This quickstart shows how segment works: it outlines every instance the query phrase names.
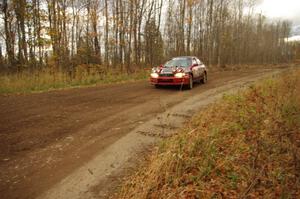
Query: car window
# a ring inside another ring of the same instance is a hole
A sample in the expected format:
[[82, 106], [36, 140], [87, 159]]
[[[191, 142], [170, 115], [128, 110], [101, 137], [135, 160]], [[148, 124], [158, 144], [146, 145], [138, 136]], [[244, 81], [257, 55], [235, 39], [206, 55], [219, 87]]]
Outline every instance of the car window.
[[198, 59], [197, 58], [197, 63], [200, 65], [202, 65], [202, 62]]
[[192, 63], [191, 59], [181, 58], [175, 58], [167, 62], [164, 66], [167, 67], [187, 67], [192, 65]]
[[194, 65], [198, 64], [195, 58], [193, 58], [193, 60], [192, 64]]

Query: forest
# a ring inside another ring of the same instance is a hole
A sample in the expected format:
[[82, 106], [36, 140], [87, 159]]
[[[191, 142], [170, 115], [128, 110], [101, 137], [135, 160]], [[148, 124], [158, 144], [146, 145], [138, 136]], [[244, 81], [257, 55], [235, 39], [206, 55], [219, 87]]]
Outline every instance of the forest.
[[294, 55], [293, 46], [284, 40], [289, 37], [291, 22], [283, 20], [271, 21], [255, 10], [257, 2], [252, 0], [116, 0], [2, 0], [1, 4], [0, 35], [0, 71], [6, 73], [18, 73], [24, 71], [43, 71], [62, 72], [74, 76], [78, 67], [88, 71], [92, 68], [98, 71], [113, 70], [128, 72], [160, 64], [173, 56], [184, 55], [196, 55], [206, 64], [210, 66], [223, 66], [233, 64], [249, 64], [278, 63], [287, 62], [293, 59]]

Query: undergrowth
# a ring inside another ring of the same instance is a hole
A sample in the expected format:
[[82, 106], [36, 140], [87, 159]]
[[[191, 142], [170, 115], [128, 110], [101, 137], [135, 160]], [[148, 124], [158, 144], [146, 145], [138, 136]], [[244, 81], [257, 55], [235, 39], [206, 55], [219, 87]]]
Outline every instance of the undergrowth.
[[113, 71], [113, 70], [100, 73], [96, 70], [87, 72], [86, 70], [79, 71], [75, 75], [71, 77], [68, 73], [58, 72], [44, 71], [31, 73], [29, 72], [23, 72], [18, 74], [6, 75], [0, 75], [0, 94], [15, 93], [23, 93], [45, 91], [56, 89], [78, 87], [95, 85], [117, 83], [133, 81], [144, 79], [147, 79], [149, 71], [141, 70], [136, 72], [128, 73], [123, 73], [120, 71]]
[[212, 105], [194, 117], [187, 127], [177, 135], [163, 142], [157, 150], [151, 157], [149, 163], [128, 180], [117, 197], [122, 198], [251, 198], [300, 198], [300, 148], [300, 71], [293, 71], [288, 75], [269, 79], [258, 83], [235, 95], [225, 95], [222, 100]]

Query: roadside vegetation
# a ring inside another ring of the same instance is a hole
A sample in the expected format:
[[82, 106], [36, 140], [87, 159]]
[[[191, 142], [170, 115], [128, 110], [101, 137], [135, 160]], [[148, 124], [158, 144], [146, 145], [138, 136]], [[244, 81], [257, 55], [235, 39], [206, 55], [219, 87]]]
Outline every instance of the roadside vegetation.
[[52, 72], [48, 70], [31, 72], [24, 72], [15, 74], [5, 75], [0, 75], [0, 94], [19, 93], [25, 93], [47, 91], [57, 89], [69, 88], [89, 86], [116, 83], [130, 82], [139, 80], [144, 79], [149, 76], [149, 71], [143, 70], [138, 70], [131, 73], [123, 73], [117, 70], [108, 70], [102, 71], [94, 68], [88, 70], [78, 67], [75, 73], [70, 74], [61, 72]]
[[237, 94], [224, 96], [222, 100], [212, 105], [194, 117], [184, 129], [175, 136], [162, 142], [157, 149], [151, 156], [149, 162], [127, 181], [117, 198], [254, 198], [300, 198], [300, 192], [300, 79], [300, 70], [294, 70], [287, 74], [260, 82]]

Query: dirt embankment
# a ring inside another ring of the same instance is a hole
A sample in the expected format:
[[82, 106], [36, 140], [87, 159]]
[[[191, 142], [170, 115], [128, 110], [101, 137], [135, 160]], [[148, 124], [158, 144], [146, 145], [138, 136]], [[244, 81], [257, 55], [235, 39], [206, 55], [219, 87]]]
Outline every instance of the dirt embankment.
[[149, 120], [158, 114], [191, 97], [212, 89], [225, 85], [244, 77], [253, 77], [270, 72], [270, 70], [252, 70], [216, 73], [209, 74], [209, 83], [205, 85], [198, 85], [191, 91], [179, 92], [177, 88], [155, 89], [145, 81], [127, 84], [79, 89], [56, 91], [46, 93], [19, 95], [0, 96], [0, 195], [4, 198], [35, 198], [95, 157], [133, 129]]

